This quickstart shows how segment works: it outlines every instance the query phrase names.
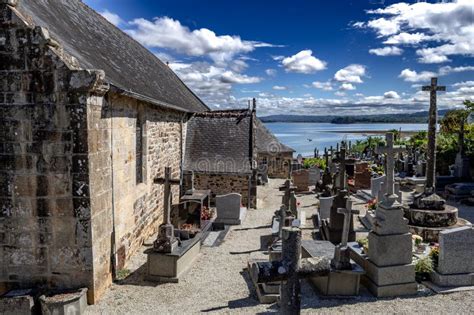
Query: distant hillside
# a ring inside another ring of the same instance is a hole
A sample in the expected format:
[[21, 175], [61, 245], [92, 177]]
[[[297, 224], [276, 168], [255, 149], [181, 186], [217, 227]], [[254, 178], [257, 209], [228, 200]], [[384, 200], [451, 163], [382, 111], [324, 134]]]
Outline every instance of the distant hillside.
[[[363, 123], [427, 123], [428, 119], [428, 111], [420, 112], [405, 114], [391, 114], [369, 115], [341, 116], [314, 116], [292, 115], [272, 115], [263, 117], [259, 117], [262, 121], [267, 123], [276, 122], [290, 122], [305, 123], [309, 122], [314, 123], [329, 123], [340, 124]], [[449, 110], [440, 110], [438, 112], [439, 116], [443, 116]]]

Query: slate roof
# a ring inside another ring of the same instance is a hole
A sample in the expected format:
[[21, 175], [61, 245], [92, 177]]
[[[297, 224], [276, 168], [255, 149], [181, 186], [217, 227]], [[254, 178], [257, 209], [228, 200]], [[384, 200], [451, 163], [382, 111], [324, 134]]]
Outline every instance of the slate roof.
[[252, 113], [248, 110], [228, 110], [224, 111], [216, 111], [194, 114], [187, 123], [186, 145], [183, 169], [187, 171], [191, 171], [205, 173], [230, 173], [251, 174], [250, 151], [250, 145], [251, 119]]
[[123, 90], [149, 98], [159, 104], [176, 108], [188, 112], [199, 112], [210, 110], [177, 76], [170, 68], [144, 47], [79, 0], [20, 0], [17, 9], [21, 13], [30, 17], [35, 25], [46, 27], [54, 38], [63, 46], [66, 52], [77, 58], [82, 68], [87, 69], [100, 69], [105, 71], [107, 82]]
[[258, 153], [268, 153], [275, 154], [279, 152], [284, 153], [291, 152], [295, 152], [295, 150], [284, 144], [280, 142], [278, 138], [269, 130], [266, 127], [261, 120], [257, 118], [256, 123], [256, 145]]

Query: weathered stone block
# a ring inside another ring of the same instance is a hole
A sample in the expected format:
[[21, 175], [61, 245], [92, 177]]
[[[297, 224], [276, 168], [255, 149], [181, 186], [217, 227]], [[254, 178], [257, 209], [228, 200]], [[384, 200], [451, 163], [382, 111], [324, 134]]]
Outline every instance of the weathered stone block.
[[367, 260], [366, 269], [367, 275], [373, 282], [379, 286], [407, 283], [411, 283], [415, 281], [415, 268], [413, 263], [405, 265], [398, 265], [382, 267], [379, 267], [369, 260]]
[[453, 274], [474, 273], [474, 229], [471, 227], [461, 227], [459, 228], [441, 231], [439, 235], [439, 240], [440, 250], [437, 271], [442, 274]]
[[368, 255], [373, 263], [380, 267], [396, 265], [404, 265], [412, 263], [412, 241], [411, 234], [407, 233], [398, 235], [378, 235], [373, 232], [369, 232], [369, 244]]

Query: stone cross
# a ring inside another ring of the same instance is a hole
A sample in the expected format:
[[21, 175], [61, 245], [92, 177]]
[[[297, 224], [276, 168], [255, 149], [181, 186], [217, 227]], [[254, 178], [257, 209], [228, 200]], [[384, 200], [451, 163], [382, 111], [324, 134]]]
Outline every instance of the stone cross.
[[164, 214], [163, 223], [164, 224], [160, 225], [158, 237], [154, 244], [154, 249], [159, 252], [163, 252], [170, 253], [175, 249], [177, 245], [177, 241], [174, 235], [174, 228], [171, 222], [170, 214], [171, 204], [171, 185], [180, 185], [180, 179], [171, 179], [171, 167], [165, 167], [165, 178], [157, 178], [153, 180], [155, 184], [164, 184]]
[[336, 161], [340, 163], [339, 166], [339, 187], [341, 190], [345, 190], [347, 186], [346, 175], [346, 163], [349, 163], [353, 161], [352, 159], [347, 159], [346, 156], [346, 150], [345, 146], [341, 146], [339, 157]]
[[325, 148], [324, 151], [324, 156], [325, 160], [326, 168], [329, 167], [329, 156], [327, 148]]
[[428, 152], [427, 161], [426, 177], [425, 192], [435, 193], [436, 157], [436, 139], [437, 117], [437, 91], [446, 91], [446, 86], [437, 86], [437, 78], [435, 77], [431, 79], [431, 85], [422, 87], [422, 91], [429, 91], [430, 93], [429, 123], [428, 128], [428, 143], [427, 154]]
[[376, 154], [386, 154], [386, 184], [385, 182], [386, 188], [386, 195], [393, 200], [397, 199], [394, 196], [394, 184], [395, 180], [394, 179], [395, 157], [398, 153], [406, 151], [405, 147], [398, 146], [394, 146], [394, 133], [386, 133], [386, 138], [387, 146], [383, 147], [376, 147]]
[[353, 214], [358, 214], [361, 212], [358, 210], [352, 209], [352, 200], [348, 199], [346, 204], [346, 208], [338, 208], [337, 211], [339, 214], [343, 214], [344, 216], [344, 222], [342, 236], [341, 241], [341, 245], [344, 247], [348, 246], [347, 245], [349, 233], [350, 223], [351, 218]]

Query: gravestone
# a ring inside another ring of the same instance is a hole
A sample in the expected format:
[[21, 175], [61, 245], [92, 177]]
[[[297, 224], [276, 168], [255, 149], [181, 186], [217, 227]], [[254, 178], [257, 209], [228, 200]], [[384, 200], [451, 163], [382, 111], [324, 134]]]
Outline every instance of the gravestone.
[[470, 286], [474, 285], [474, 228], [466, 226], [462, 227], [443, 231], [439, 233], [439, 255], [437, 267], [431, 278], [434, 283], [440, 286]]
[[379, 194], [380, 189], [381, 190], [383, 182], [386, 180], [386, 176], [384, 175], [376, 178], [372, 178], [371, 181], [371, 194], [373, 198], [378, 198]]
[[371, 181], [372, 177], [371, 175], [371, 171], [369, 168], [368, 163], [358, 163], [355, 168], [354, 181], [354, 188], [355, 190], [368, 189], [371, 187]]
[[394, 166], [394, 155], [398, 152], [403, 150], [403, 148], [393, 146], [393, 133], [387, 133], [386, 138], [387, 146], [377, 149], [377, 153], [386, 153], [387, 167], [385, 190], [383, 197], [378, 203], [372, 229], [369, 233], [368, 258], [366, 266], [369, 290], [377, 297], [383, 297], [415, 294], [417, 291], [417, 285], [415, 281], [415, 272], [414, 265], [412, 261], [412, 239], [408, 227], [408, 220], [404, 218], [404, 211], [402, 206], [398, 201], [398, 196], [395, 195]]
[[231, 193], [229, 194], [216, 196], [216, 205], [217, 217], [215, 222], [220, 223], [231, 225], [240, 225], [245, 217], [246, 212], [246, 208], [241, 206], [242, 196], [237, 193]]
[[321, 170], [316, 166], [309, 168], [309, 185], [314, 186], [318, 184], [321, 179]]
[[309, 191], [309, 172], [306, 168], [301, 170], [292, 172], [292, 175], [293, 183], [296, 187], [296, 191], [299, 192], [304, 192]]
[[330, 215], [330, 210], [332, 206], [334, 198], [334, 196], [329, 196], [331, 197], [319, 197], [319, 203], [320, 201], [319, 208], [319, 212], [320, 220], [327, 219], [329, 219]]

